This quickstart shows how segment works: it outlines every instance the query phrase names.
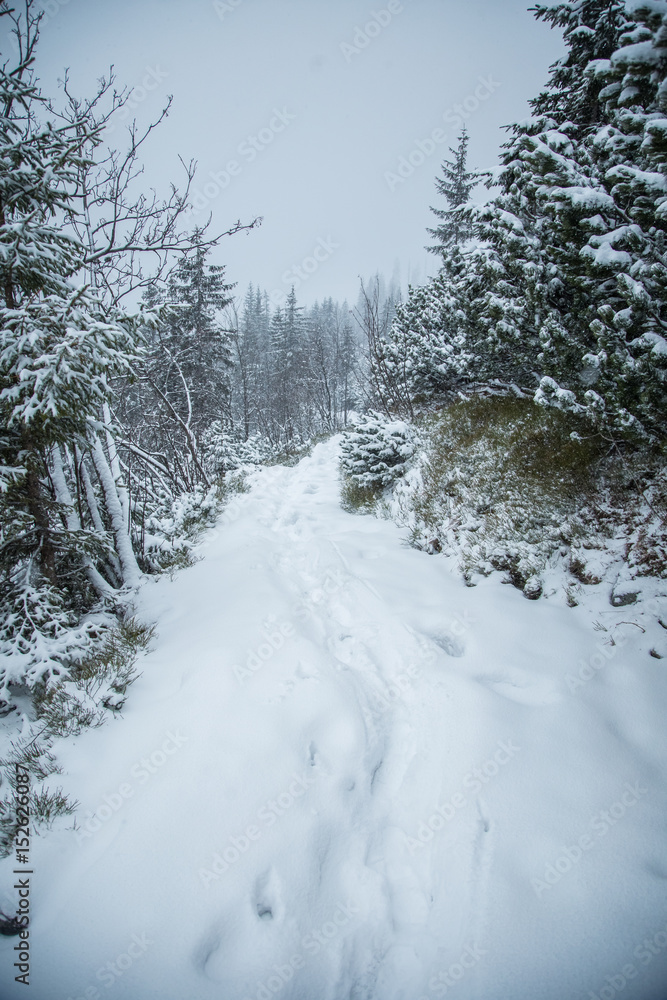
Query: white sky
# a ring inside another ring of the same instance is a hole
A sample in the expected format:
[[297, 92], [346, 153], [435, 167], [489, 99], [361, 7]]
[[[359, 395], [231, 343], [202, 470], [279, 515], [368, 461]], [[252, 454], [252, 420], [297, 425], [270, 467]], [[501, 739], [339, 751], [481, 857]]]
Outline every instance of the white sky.
[[[426, 228], [434, 222], [428, 205], [437, 204], [433, 181], [449, 145], [457, 142], [455, 105], [468, 100], [469, 116], [471, 167], [494, 166], [505, 124], [527, 116], [527, 102], [546, 82], [549, 64], [562, 53], [561, 38], [527, 13], [526, 0], [378, 0], [217, 0], [168, 0], [43, 0], [49, 15], [43, 28], [38, 67], [44, 90], [51, 93], [65, 65], [70, 68], [73, 89], [86, 94], [113, 62], [120, 82], [139, 88], [148, 74], [153, 90], [138, 90], [137, 119], [146, 122], [159, 111], [168, 93], [174, 96], [173, 110], [145, 152], [146, 182], [164, 191], [169, 180], [179, 178], [178, 154], [200, 164], [195, 188], [203, 193], [211, 175], [235, 160], [237, 172], [216, 196], [214, 184], [200, 222], [211, 209], [214, 229], [223, 230], [236, 220], [264, 216], [262, 228], [225, 240], [215, 254], [241, 295], [250, 281], [283, 293], [294, 280], [302, 304], [326, 297], [357, 299], [358, 278], [380, 270], [389, 278], [398, 271], [402, 284], [422, 279], [436, 260], [424, 251]], [[447, 137], [404, 181], [390, 185], [385, 174], [397, 172], [401, 156], [420, 161], [417, 145], [440, 127]], [[352, 52], [356, 28], [373, 22], [366, 46]], [[300, 267], [318, 246], [319, 263], [309, 276]], [[480, 103], [473, 96], [483, 77], [494, 91]], [[254, 159], [246, 141], [258, 135]], [[293, 116], [283, 125], [273, 109]], [[300, 282], [292, 268], [299, 267], [306, 280]]]

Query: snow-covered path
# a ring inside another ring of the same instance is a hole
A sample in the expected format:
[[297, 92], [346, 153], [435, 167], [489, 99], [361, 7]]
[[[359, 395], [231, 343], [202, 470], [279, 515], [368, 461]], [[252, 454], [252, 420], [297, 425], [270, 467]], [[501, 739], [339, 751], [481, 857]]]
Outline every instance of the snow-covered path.
[[[448, 995], [459, 1000], [559, 1000], [621, 994], [622, 1000], [663, 1000], [667, 993], [667, 855], [664, 838], [667, 681], [665, 662], [648, 657], [647, 636], [628, 626], [625, 646], [604, 646], [587, 610], [547, 600], [531, 602], [493, 577], [467, 589], [440, 560], [409, 549], [395, 524], [339, 509], [336, 441], [320, 445], [298, 467], [264, 469], [201, 548], [201, 561], [173, 578], [147, 583], [139, 595], [139, 614], [159, 626], [153, 651], [143, 657], [122, 718], [65, 744], [61, 782], [81, 803], [78, 833], [62, 828], [34, 841], [30, 993], [12, 982], [6, 962], [0, 994], [44, 1000], [105, 997], [132, 1000], [414, 1000]], [[601, 599], [595, 616], [608, 627], [639, 619], [631, 608], [613, 609]], [[598, 655], [605, 665], [572, 692], [565, 678]], [[4, 898], [10, 900], [11, 872], [0, 868]], [[16, 939], [2, 939], [3, 963]]]

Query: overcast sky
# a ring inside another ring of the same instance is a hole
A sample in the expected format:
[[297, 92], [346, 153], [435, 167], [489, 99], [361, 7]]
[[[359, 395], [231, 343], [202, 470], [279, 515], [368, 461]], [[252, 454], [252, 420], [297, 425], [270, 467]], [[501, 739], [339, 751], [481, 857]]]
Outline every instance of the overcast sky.
[[[179, 177], [178, 155], [198, 160], [196, 223], [212, 212], [214, 229], [225, 229], [236, 220], [263, 216], [262, 228], [224, 240], [214, 257], [242, 293], [250, 280], [278, 296], [294, 282], [302, 304], [327, 297], [356, 299], [359, 278], [379, 270], [389, 278], [398, 271], [402, 284], [422, 280], [435, 259], [424, 251], [432, 204], [438, 204], [433, 182], [448, 146], [455, 144], [464, 112], [470, 134], [470, 166], [482, 168], [495, 165], [504, 125], [528, 115], [527, 102], [546, 81], [549, 64], [562, 53], [562, 39], [528, 12], [523, 0], [275, 0], [47, 0], [38, 67], [44, 91], [50, 94], [65, 66], [70, 68], [73, 89], [84, 95], [113, 62], [120, 81], [136, 89], [133, 114], [143, 123], [158, 113], [168, 94], [174, 95], [173, 109], [145, 152], [146, 182], [164, 191], [169, 180]], [[121, 140], [125, 123], [119, 121], [113, 137]]]

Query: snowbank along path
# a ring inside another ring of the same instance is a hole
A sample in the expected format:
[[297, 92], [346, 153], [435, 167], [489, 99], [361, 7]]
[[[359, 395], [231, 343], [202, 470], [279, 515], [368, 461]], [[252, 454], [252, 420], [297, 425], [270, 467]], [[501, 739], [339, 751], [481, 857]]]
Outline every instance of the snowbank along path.
[[[395, 524], [340, 509], [336, 440], [318, 446], [296, 468], [265, 468], [200, 548], [201, 561], [173, 578], [147, 582], [139, 593], [139, 614], [159, 628], [153, 650], [144, 656], [122, 718], [65, 744], [61, 782], [79, 801], [78, 830], [59, 828], [33, 843], [32, 1000], [109, 997], [115, 1000], [411, 1000], [449, 995], [461, 1000], [560, 1000], [581, 997], [663, 1000], [667, 994], [667, 860], [664, 849], [666, 668], [647, 654], [640, 629], [630, 628], [623, 649], [602, 645], [588, 611], [545, 600], [532, 603], [494, 577], [467, 589], [443, 561], [410, 549]], [[602, 654], [605, 665], [574, 690], [565, 676]], [[631, 615], [606, 603], [596, 615], [611, 628]], [[28, 995], [5, 970], [2, 997]], [[11, 898], [11, 874], [3, 868], [4, 899]], [[0, 946], [7, 959], [17, 939], [4, 939]]]

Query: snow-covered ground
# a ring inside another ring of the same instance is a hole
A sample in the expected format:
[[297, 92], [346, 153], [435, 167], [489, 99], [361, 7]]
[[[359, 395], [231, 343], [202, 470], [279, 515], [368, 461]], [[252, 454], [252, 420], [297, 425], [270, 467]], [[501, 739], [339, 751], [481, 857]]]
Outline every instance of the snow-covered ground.
[[[80, 804], [77, 832], [63, 825], [32, 843], [31, 986], [13, 983], [13, 938], [0, 939], [2, 998], [150, 1000], [414, 1000], [446, 996], [462, 1000], [613, 1000], [663, 1000], [667, 995], [667, 665], [648, 653], [662, 639], [656, 617], [638, 606], [611, 608], [605, 587], [591, 588], [584, 604], [570, 609], [556, 598], [530, 602], [495, 575], [467, 589], [444, 561], [410, 549], [393, 522], [343, 512], [338, 503], [337, 442], [332, 440], [294, 467], [263, 469], [201, 546], [201, 562], [175, 576], [145, 583], [138, 600], [139, 614], [159, 627], [153, 650], [143, 657], [122, 718], [62, 744], [59, 782]], [[8, 913], [15, 904], [11, 857], [1, 867], [0, 901]]]

